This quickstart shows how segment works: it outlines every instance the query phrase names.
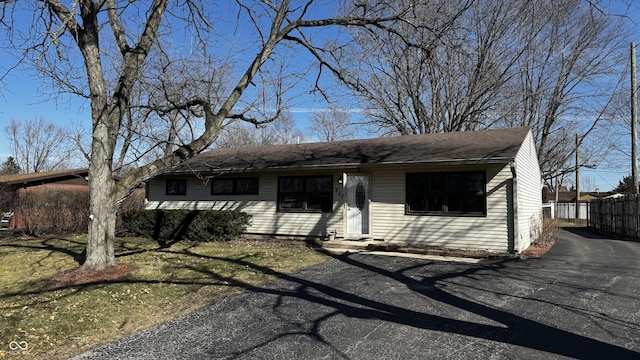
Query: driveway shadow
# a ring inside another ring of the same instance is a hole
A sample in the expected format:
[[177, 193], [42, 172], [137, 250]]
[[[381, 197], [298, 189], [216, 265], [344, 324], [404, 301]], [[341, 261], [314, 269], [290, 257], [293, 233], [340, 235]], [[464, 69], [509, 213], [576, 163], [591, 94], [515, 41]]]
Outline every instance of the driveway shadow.
[[[639, 359], [640, 354], [631, 350], [540, 323], [510, 312], [462, 297], [446, 290], [441, 283], [458, 278], [469, 278], [477, 276], [480, 282], [488, 271], [497, 274], [510, 270], [506, 265], [508, 261], [480, 267], [469, 268], [454, 273], [440, 274], [418, 280], [404, 274], [411, 268], [406, 268], [390, 271], [366, 263], [350, 257], [340, 259], [351, 265], [376, 273], [405, 285], [416, 293], [424, 296], [426, 301], [435, 301], [452, 306], [462, 311], [469, 312], [494, 321], [503, 326], [485, 325], [473, 322], [456, 320], [449, 317], [415, 312], [407, 308], [401, 308], [364, 301], [356, 302], [371, 308], [367, 311], [357, 310], [363, 315], [387, 321], [424, 329], [456, 334], [514, 345], [579, 359], [602, 359], [606, 358], [625, 359]], [[344, 294], [334, 292], [333, 296], [344, 299]], [[354, 309], [347, 308], [342, 309], [352, 315]]]
[[[304, 335], [340, 354], [340, 357], [349, 358], [342, 350], [337, 348], [322, 330], [328, 327], [325, 323], [353, 319], [360, 319], [432, 331], [443, 334], [453, 334], [531, 349], [539, 352], [581, 359], [639, 359], [640, 353], [632, 350], [540, 322], [480, 301], [475, 301], [469, 297], [473, 291], [461, 294], [448, 290], [453, 282], [464, 278], [466, 283], [479, 284], [501, 276], [515, 276], [509, 273], [517, 269], [519, 261], [506, 261], [480, 265], [458, 265], [453, 272], [437, 272], [429, 276], [420, 276], [419, 273], [431, 273], [434, 262], [409, 260], [399, 267], [389, 267], [381, 259], [366, 255], [354, 255], [335, 258], [349, 269], [349, 274], [341, 274], [345, 280], [330, 285], [312, 275], [303, 277], [279, 274], [280, 279], [288, 283], [285, 290], [281, 286], [254, 288], [249, 291], [277, 297], [271, 312], [260, 316], [267, 318], [272, 316], [287, 317], [293, 312], [298, 319], [309, 311], [308, 307], [331, 309], [318, 316], [306, 319], [311, 323], [306, 331], [281, 332], [260, 342], [249, 345], [234, 353], [234, 358], [250, 357], [255, 351], [262, 353], [274, 342], [280, 342], [287, 338]], [[405, 301], [387, 301], [375, 295], [384, 283], [392, 283], [395, 288], [408, 288], [413, 295]], [[442, 308], [455, 309], [453, 314], [430, 312], [415, 309], [417, 303], [430, 303]], [[368, 291], [363, 292], [351, 290], [364, 288], [348, 281], [358, 278], [357, 274], [367, 274]], [[492, 321], [485, 323], [461, 319], [455, 313], [466, 313]], [[531, 298], [519, 298], [523, 301], [542, 303], [545, 308], [560, 307], [564, 305]], [[640, 332], [639, 325], [630, 322], [622, 325]], [[298, 308], [290, 306], [293, 299], [303, 300]], [[494, 289], [495, 295], [517, 297], [507, 292], [502, 293]], [[580, 313], [581, 309], [565, 306], [565, 310]], [[546, 279], [534, 276], [533, 281], [543, 284]], [[209, 356], [221, 356], [219, 352], [211, 352]], [[526, 271], [535, 271], [537, 267], [529, 267]], [[278, 309], [284, 304], [288, 304], [287, 309]], [[540, 266], [538, 261], [537, 269], [547, 271]], [[351, 332], [357, 332], [356, 328], [351, 328]], [[349, 328], [349, 324], [345, 322], [344, 327]], [[617, 321], [612, 318], [604, 321]], [[432, 342], [430, 346], [438, 346]]]
[[[542, 358], [565, 357], [581, 359], [640, 359], [640, 353], [619, 344], [638, 347], [640, 323], [632, 316], [638, 309], [630, 305], [627, 312], [611, 313], [607, 307], [640, 303], [637, 293], [626, 291], [626, 284], [614, 279], [608, 285], [599, 280], [584, 276], [582, 266], [566, 260], [565, 254], [529, 261], [515, 260], [468, 264], [448, 263], [421, 259], [395, 258], [358, 254], [337, 257], [323, 264], [292, 274], [285, 274], [273, 269], [234, 259], [225, 260], [278, 277], [276, 281], [257, 287], [213, 273], [207, 274], [214, 279], [247, 289], [247, 291], [163, 325], [83, 355], [77, 359], [98, 359], [106, 357], [139, 358], [310, 358], [372, 359], [377, 358], [425, 358], [426, 354], [440, 358]], [[637, 270], [627, 280], [637, 282]], [[594, 299], [595, 305], [582, 298], [587, 295]], [[601, 268], [591, 270], [603, 272]]]
[[568, 232], [581, 237], [589, 239], [600, 239], [605, 240], [609, 239], [614, 240], [619, 240], [619, 238], [608, 236], [597, 232], [586, 227], [573, 227], [567, 226], [569, 227], [562, 227], [562, 229]]

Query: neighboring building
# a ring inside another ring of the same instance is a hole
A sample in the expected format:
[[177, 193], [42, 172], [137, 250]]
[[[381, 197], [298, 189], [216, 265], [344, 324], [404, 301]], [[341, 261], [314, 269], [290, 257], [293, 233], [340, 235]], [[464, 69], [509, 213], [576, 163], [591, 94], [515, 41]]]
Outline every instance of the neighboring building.
[[88, 169], [75, 169], [71, 170], [64, 170], [24, 174], [0, 175], [0, 189], [2, 200], [1, 204], [3, 217], [2, 227], [12, 229], [23, 228], [25, 224], [25, 217], [29, 215], [19, 210], [20, 204], [20, 199], [23, 194], [35, 192], [41, 192], [53, 189], [62, 189], [85, 192], [89, 192], [88, 179]]
[[[558, 191], [557, 195], [556, 197], [556, 193], [545, 186], [543, 190], [542, 198], [544, 203], [555, 202], [557, 197], [557, 203], [575, 203], [576, 195], [576, 190], [569, 191], [569, 190], [562, 191]], [[613, 192], [602, 192], [598, 191], [592, 192], [591, 191], [585, 192], [580, 191], [580, 202], [585, 202], [594, 199], [598, 199], [618, 196], [620, 194]]]
[[[544, 216], [549, 218], [568, 219], [576, 219], [576, 191], [563, 189], [556, 192], [545, 186], [542, 193], [543, 207]], [[603, 192], [597, 191], [593, 192], [590, 191], [586, 192], [580, 192], [578, 218], [581, 219], [587, 219], [589, 212], [589, 201], [596, 199], [601, 199], [614, 198], [623, 196], [622, 194], [614, 192]]]
[[174, 169], [152, 179], [147, 184], [147, 209], [233, 209], [253, 214], [253, 221], [247, 232], [256, 234], [313, 237], [335, 236], [346, 239], [373, 239], [395, 244], [481, 250], [496, 252], [522, 252], [536, 239], [541, 229], [541, 175], [532, 133], [528, 127], [470, 132], [446, 133], [345, 141], [213, 150], [198, 155]]

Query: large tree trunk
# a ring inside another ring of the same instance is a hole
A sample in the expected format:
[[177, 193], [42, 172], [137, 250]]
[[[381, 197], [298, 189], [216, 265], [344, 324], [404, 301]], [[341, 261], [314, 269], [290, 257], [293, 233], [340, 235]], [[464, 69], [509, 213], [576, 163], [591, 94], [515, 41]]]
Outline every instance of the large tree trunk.
[[[89, 229], [88, 233], [89, 239], [86, 250], [86, 260], [82, 267], [87, 270], [100, 270], [115, 265], [114, 246], [116, 216], [112, 206], [108, 203], [113, 201], [107, 193], [101, 190], [95, 191], [92, 190], [91, 200], [92, 216], [92, 220], [89, 224]], [[101, 193], [96, 196], [96, 192]], [[102, 198], [104, 202], [100, 202]]]
[[88, 230], [88, 242], [86, 252], [86, 260], [82, 267], [86, 270], [100, 270], [115, 265], [114, 247], [117, 203], [115, 192], [115, 181], [112, 174], [111, 161], [113, 152], [112, 143], [108, 138], [109, 133], [105, 126], [98, 125], [94, 131], [94, 135], [89, 172], [90, 200], [90, 213], [91, 219]]
[[[108, 107], [107, 85], [105, 81], [100, 55], [99, 36], [98, 9], [89, 1], [83, 1], [80, 8], [83, 25], [78, 24], [68, 10], [58, 2], [54, 2], [50, 5], [72, 33], [77, 34], [76, 40], [84, 58], [89, 88], [91, 95], [92, 135], [91, 155], [89, 167], [90, 207], [90, 220], [88, 230], [88, 239], [86, 251], [86, 260], [82, 266], [83, 270], [99, 270], [115, 265], [114, 247], [115, 231], [115, 220], [114, 179], [111, 171], [115, 144], [115, 137], [120, 121], [119, 114]], [[112, 103], [117, 104], [119, 99]]]

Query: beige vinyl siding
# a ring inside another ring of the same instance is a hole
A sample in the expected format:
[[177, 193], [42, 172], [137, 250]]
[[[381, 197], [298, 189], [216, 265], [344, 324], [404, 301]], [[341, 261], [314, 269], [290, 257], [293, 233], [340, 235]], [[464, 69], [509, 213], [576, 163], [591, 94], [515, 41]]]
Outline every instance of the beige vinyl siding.
[[533, 137], [530, 131], [522, 145], [515, 159], [516, 181], [516, 185], [517, 197], [516, 201], [517, 211], [517, 225], [518, 233], [516, 239], [516, 251], [520, 252], [527, 248], [532, 242], [536, 240], [541, 230], [542, 222], [542, 199], [541, 174]]
[[[424, 245], [463, 249], [478, 249], [503, 252], [508, 250], [508, 191], [511, 174], [509, 165], [492, 166], [450, 167], [445, 168], [437, 167], [386, 168], [372, 173], [373, 222], [373, 237], [393, 243], [402, 243], [412, 245]], [[435, 171], [467, 171], [469, 170], [486, 170], [487, 187], [487, 216], [474, 217], [427, 215], [405, 215], [405, 173], [410, 172]]]
[[[265, 174], [250, 174], [259, 178], [259, 195], [211, 195], [211, 184], [193, 176], [187, 177], [159, 177], [151, 180], [148, 185], [148, 198], [155, 200], [147, 202], [146, 209], [181, 209], [214, 210], [237, 210], [252, 214], [252, 224], [246, 231], [255, 234], [309, 236], [326, 236], [328, 231], [336, 230], [341, 237], [343, 227], [342, 204], [342, 186], [339, 182], [342, 173], [299, 173]], [[277, 212], [277, 182], [278, 176], [290, 176], [292, 175], [332, 175], [334, 184], [334, 211], [330, 213], [313, 213]], [[166, 179], [181, 179], [187, 179], [187, 195], [165, 195]], [[244, 177], [244, 174], [236, 177]]]

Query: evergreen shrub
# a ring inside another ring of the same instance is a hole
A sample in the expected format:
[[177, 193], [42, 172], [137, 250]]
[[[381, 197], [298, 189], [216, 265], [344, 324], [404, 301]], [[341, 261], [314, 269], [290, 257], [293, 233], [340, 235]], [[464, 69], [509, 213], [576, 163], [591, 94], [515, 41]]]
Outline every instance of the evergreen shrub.
[[205, 242], [218, 241], [230, 241], [240, 236], [245, 232], [251, 221], [251, 215], [243, 212], [230, 210], [141, 210], [137, 211], [130, 211], [122, 214], [122, 228], [121, 235], [128, 236], [138, 236], [150, 238], [166, 243], [171, 243], [179, 241]]

